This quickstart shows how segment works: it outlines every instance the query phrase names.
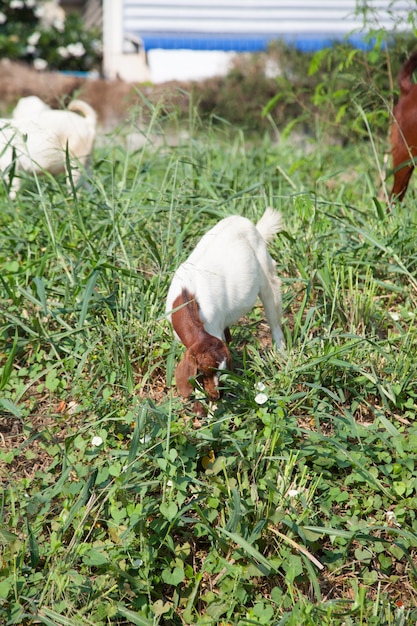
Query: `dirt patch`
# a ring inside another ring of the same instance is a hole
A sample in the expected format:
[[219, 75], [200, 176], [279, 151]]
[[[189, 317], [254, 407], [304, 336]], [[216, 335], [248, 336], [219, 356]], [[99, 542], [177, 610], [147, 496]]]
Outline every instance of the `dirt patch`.
[[62, 445], [66, 437], [72, 433], [77, 427], [77, 417], [71, 414], [71, 405], [49, 398], [40, 398], [36, 410], [32, 411], [29, 418], [22, 419], [8, 413], [0, 412], [0, 455], [3, 461], [0, 465], [0, 485], [10, 484], [10, 478], [17, 480], [24, 478], [33, 478], [38, 471], [47, 471], [54, 457], [48, 452], [48, 446]]
[[188, 91], [192, 88], [192, 83], [180, 83], [175, 81], [158, 85], [147, 85], [130, 83], [120, 80], [93, 79], [64, 74], [59, 72], [39, 72], [25, 64], [13, 62], [3, 58], [0, 62], [0, 69], [2, 77], [0, 84], [0, 113], [4, 116], [8, 116], [21, 96], [36, 95], [49, 104], [52, 108], [62, 108], [73, 97], [79, 97], [87, 102], [96, 110], [101, 128], [107, 132], [128, 118], [132, 107], [143, 107], [144, 102], [143, 97], [153, 105], [163, 102], [166, 107], [170, 109], [180, 107], [187, 111], [189, 102]]

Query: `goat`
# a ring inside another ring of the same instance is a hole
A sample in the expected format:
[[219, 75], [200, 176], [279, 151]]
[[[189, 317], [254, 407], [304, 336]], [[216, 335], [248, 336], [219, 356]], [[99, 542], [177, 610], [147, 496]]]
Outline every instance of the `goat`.
[[[80, 100], [73, 100], [69, 105], [67, 110], [53, 110], [34, 95], [20, 100], [13, 114], [13, 119], [0, 119], [0, 172], [8, 172], [15, 159], [17, 172], [40, 173], [47, 171], [54, 175], [65, 170], [68, 178], [66, 150], [74, 167], [72, 171], [73, 181], [77, 182], [81, 174], [79, 163], [84, 167], [92, 152], [96, 133], [97, 116], [91, 106]], [[16, 176], [11, 183], [10, 197], [14, 198], [20, 186], [20, 179]]]
[[[258, 296], [262, 301], [276, 347], [280, 349], [284, 344], [281, 322], [281, 282], [276, 273], [276, 265], [267, 250], [267, 244], [283, 227], [281, 213], [268, 207], [256, 226], [247, 218], [235, 215], [223, 219], [204, 235], [186, 261], [181, 264], [174, 274], [167, 296], [166, 311], [173, 327], [175, 337], [185, 345], [186, 350], [174, 374], [180, 395], [188, 399], [194, 391], [189, 379], [198, 377], [210, 401], [220, 398], [218, 371], [232, 368], [229, 348], [225, 344], [231, 340], [229, 327], [252, 309]], [[204, 416], [205, 410], [197, 400], [194, 404], [194, 412]]]
[[417, 66], [417, 50], [403, 64], [399, 73], [400, 98], [394, 108], [394, 118], [391, 131], [392, 162], [394, 175], [393, 187], [389, 197], [390, 202], [396, 200], [401, 201], [405, 195], [414, 167], [413, 159], [417, 156], [417, 84], [411, 82], [413, 72]]

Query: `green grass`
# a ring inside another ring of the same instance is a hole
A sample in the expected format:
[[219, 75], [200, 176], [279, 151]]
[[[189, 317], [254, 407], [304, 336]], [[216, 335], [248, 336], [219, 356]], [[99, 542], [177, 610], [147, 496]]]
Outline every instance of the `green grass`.
[[[117, 134], [96, 153], [90, 187], [68, 193], [62, 180], [29, 181], [13, 204], [1, 190], [0, 300], [1, 304], [0, 443], [2, 490], [0, 512], [0, 623], [59, 625], [151, 624], [404, 625], [417, 621], [417, 428], [414, 424], [417, 400], [416, 337], [417, 272], [415, 194], [411, 189], [405, 204], [387, 216], [377, 201], [377, 170], [382, 158], [369, 143], [344, 148], [288, 139], [274, 145], [266, 138], [250, 139], [226, 126], [202, 126], [191, 118], [187, 137], [173, 147], [155, 140], [152, 126], [145, 147], [129, 154]], [[285, 357], [272, 351], [260, 305], [232, 330], [233, 371], [223, 378], [224, 396], [210, 416], [197, 424], [173, 386], [173, 371], [181, 352], [163, 315], [169, 277], [204, 231], [223, 217], [235, 212], [256, 220], [269, 203], [283, 212], [287, 229], [270, 246], [283, 282]], [[256, 403], [259, 383], [265, 384], [266, 403]]]

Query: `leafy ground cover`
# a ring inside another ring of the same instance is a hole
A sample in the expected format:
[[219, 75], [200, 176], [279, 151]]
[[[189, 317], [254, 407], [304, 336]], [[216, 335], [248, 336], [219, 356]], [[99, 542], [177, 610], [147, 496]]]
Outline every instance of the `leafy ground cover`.
[[[250, 138], [217, 121], [215, 128], [191, 115], [187, 131], [175, 146], [169, 145], [155, 109], [145, 146], [128, 152], [117, 133], [97, 151], [89, 187], [67, 191], [63, 180], [49, 178], [27, 183], [14, 204], [1, 190], [1, 275], [0, 478], [2, 482], [0, 517], [0, 621], [5, 624], [85, 625], [126, 624], [172, 624], [403, 625], [417, 622], [417, 551], [416, 302], [417, 297], [415, 192], [388, 216], [378, 199], [378, 169], [384, 155], [369, 142], [343, 147], [291, 136], [276, 144], [267, 137]], [[172, 375], [182, 347], [174, 343], [163, 309], [171, 274], [205, 230], [223, 216], [236, 212], [256, 220], [268, 203], [284, 212], [286, 229], [271, 246], [283, 284], [286, 355], [274, 353], [260, 305], [232, 330], [233, 371], [223, 378], [224, 396], [206, 419], [196, 421], [176, 393]]]

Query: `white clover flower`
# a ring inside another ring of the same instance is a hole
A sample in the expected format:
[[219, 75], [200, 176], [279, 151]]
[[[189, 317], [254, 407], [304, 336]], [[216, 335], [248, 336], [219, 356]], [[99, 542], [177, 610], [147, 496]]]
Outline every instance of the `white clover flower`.
[[36, 31], [30, 35], [27, 40], [28, 44], [31, 46], [36, 46], [38, 43], [41, 36], [41, 33], [38, 31]]
[[395, 513], [392, 511], [386, 511], [385, 514], [388, 526], [392, 527], [394, 526], [399, 527], [401, 526], [397, 521]]
[[35, 69], [41, 71], [46, 69], [48, 65], [48, 63], [45, 59], [39, 58], [35, 59], [34, 59], [33, 63]]
[[268, 399], [268, 397], [266, 394], [261, 392], [262, 393], [258, 393], [255, 397], [255, 402], [260, 405], [262, 405], [266, 403]]
[[300, 492], [298, 489], [290, 489], [288, 492], [289, 497], [294, 498], [298, 496]]
[[103, 439], [99, 436], [94, 436], [92, 439], [91, 444], [92, 446], [97, 447], [101, 446], [103, 442]]
[[69, 44], [67, 46], [67, 50], [69, 54], [70, 55], [74, 57], [81, 57], [85, 54], [86, 50], [81, 42], [77, 42], [79, 43]]
[[0, 13], [0, 25], [5, 23], [7, 20], [7, 18], [5, 14], [1, 12]]
[[263, 392], [266, 388], [265, 384], [262, 382], [260, 381], [255, 384], [255, 389], [260, 392]]

